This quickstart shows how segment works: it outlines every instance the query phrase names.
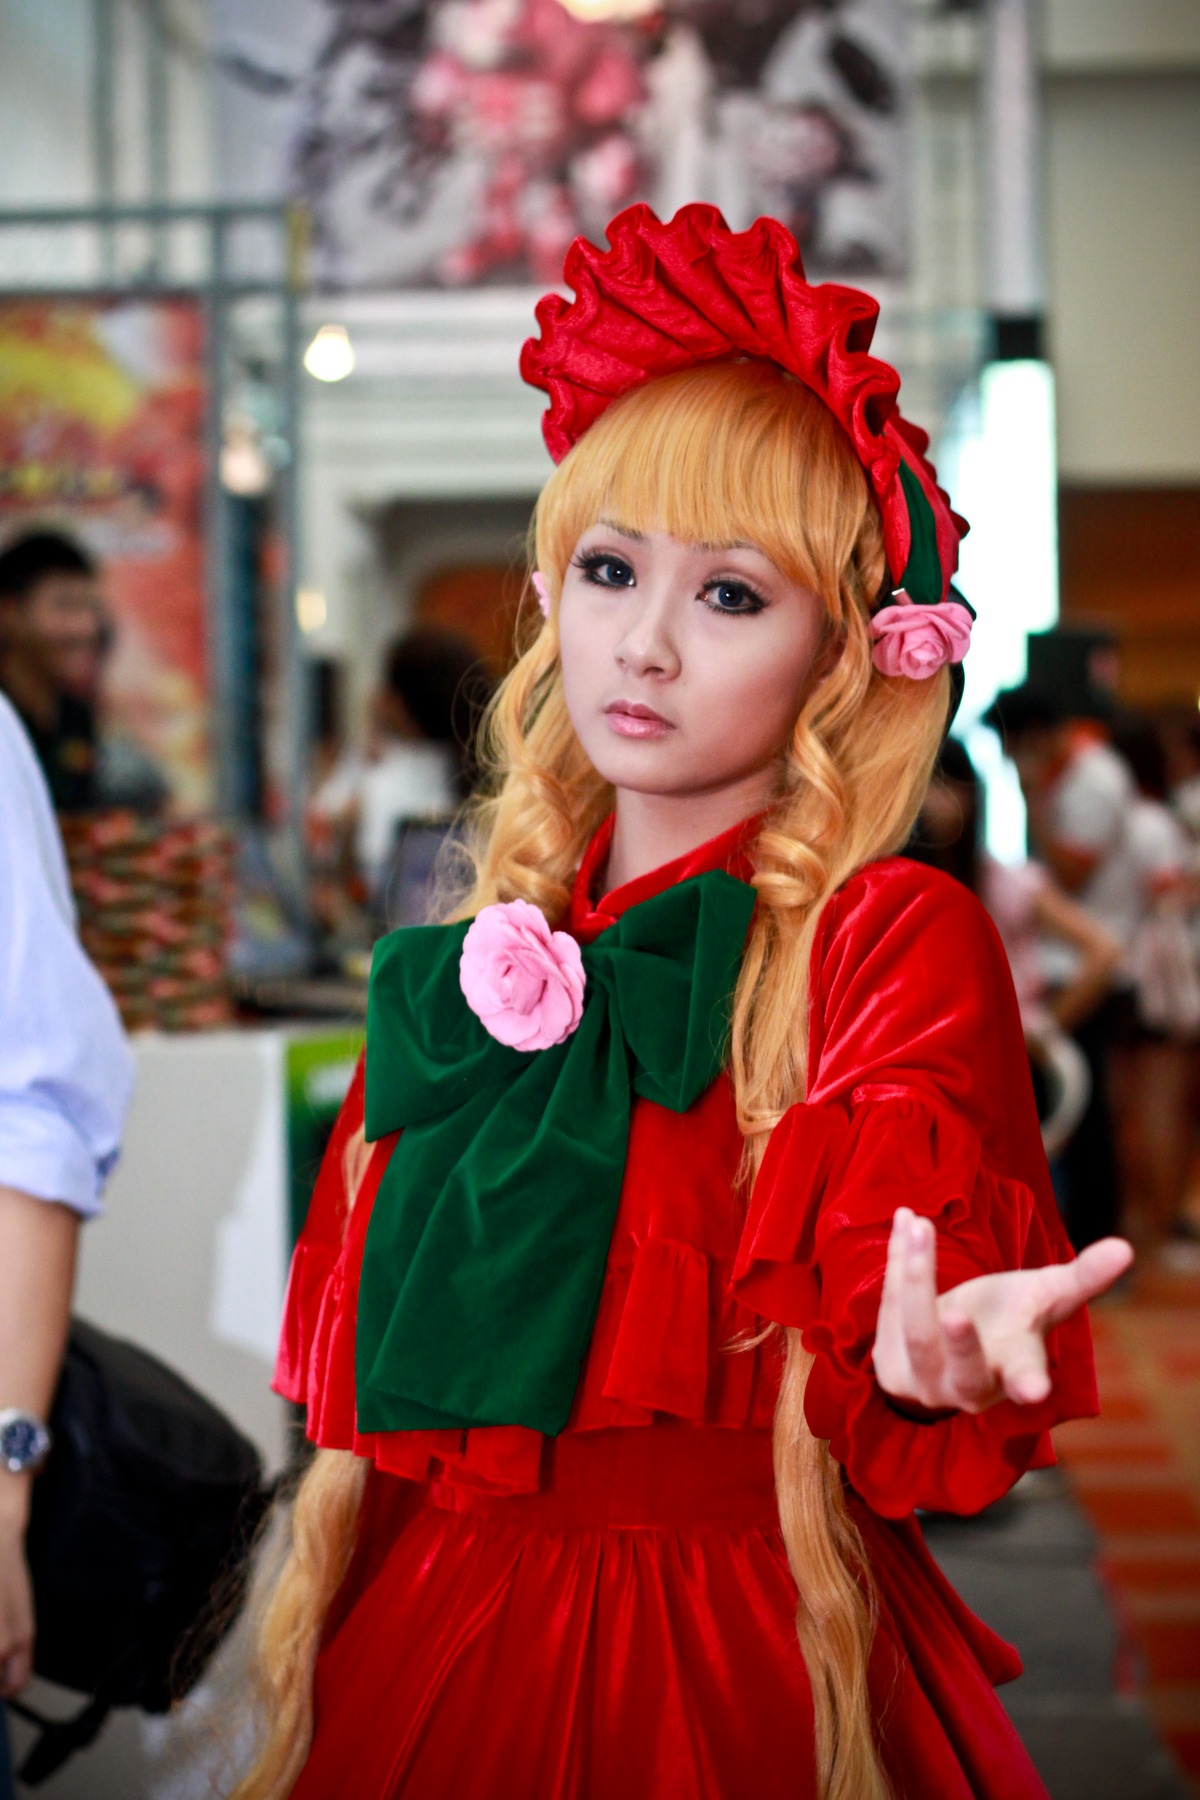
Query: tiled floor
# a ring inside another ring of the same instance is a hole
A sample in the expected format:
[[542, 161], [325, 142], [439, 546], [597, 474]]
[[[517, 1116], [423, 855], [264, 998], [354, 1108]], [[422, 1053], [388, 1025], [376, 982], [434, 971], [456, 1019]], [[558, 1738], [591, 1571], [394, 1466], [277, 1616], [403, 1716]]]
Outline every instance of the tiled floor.
[[976, 1519], [925, 1518], [926, 1539], [954, 1585], [972, 1607], [1020, 1650], [1026, 1670], [1021, 1679], [999, 1691], [1054, 1800], [1187, 1800], [1187, 1788], [1131, 1678], [1128, 1637], [1096, 1572], [1097, 1537], [1058, 1471], [1049, 1470], [1026, 1477], [1010, 1497]]
[[1070, 1487], [1098, 1537], [1100, 1571], [1124, 1631], [1124, 1682], [1143, 1693], [1153, 1718], [1200, 1796], [1200, 1276], [1174, 1276], [1154, 1270], [1139, 1273], [1128, 1295], [1095, 1310], [1093, 1317], [1103, 1410], [1099, 1420], [1072, 1423], [1056, 1433], [1056, 1446]]

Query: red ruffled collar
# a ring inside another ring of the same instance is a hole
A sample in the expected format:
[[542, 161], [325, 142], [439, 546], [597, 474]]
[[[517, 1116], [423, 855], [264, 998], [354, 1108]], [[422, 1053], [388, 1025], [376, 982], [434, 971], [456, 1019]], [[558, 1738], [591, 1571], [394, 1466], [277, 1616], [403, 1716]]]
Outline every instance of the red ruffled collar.
[[615, 823], [615, 814], [609, 815], [590, 842], [575, 879], [565, 927], [580, 943], [590, 943], [633, 906], [678, 883], [711, 870], [722, 869], [738, 879], [749, 882], [752, 874], [750, 848], [763, 815], [758, 813], [673, 860], [593, 900], [594, 889], [610, 849]]

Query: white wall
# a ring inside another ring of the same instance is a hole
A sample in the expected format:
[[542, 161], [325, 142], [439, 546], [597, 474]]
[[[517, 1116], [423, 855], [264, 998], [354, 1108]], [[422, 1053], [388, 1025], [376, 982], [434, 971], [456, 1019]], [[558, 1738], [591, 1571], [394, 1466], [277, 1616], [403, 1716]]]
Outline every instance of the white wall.
[[[0, 209], [93, 204], [99, 199], [95, 153], [94, 18], [93, 0], [0, 0]], [[165, 0], [167, 140], [165, 166], [159, 170], [159, 196], [175, 200], [210, 198], [212, 161], [205, 37], [206, 0]], [[146, 84], [148, 65], [147, 8], [137, 0], [114, 0], [114, 199], [135, 202], [153, 198]], [[24, 228], [0, 233], [0, 279], [32, 286], [88, 280], [99, 268], [94, 235], [77, 230], [51, 233]], [[127, 232], [119, 245], [120, 266], [134, 268], [145, 253], [145, 237]]]
[[1051, 78], [1048, 97], [1047, 186], [1051, 345], [1058, 379], [1060, 473], [1064, 480], [1103, 483], [1200, 483], [1200, 55], [1194, 71]]
[[[1121, 483], [1200, 482], [1200, 4], [1197, 0], [1043, 0], [1045, 214], [1050, 344], [1058, 382], [1060, 473], [1065, 480]], [[919, 31], [917, 286], [918, 295], [971, 306], [979, 295], [980, 248], [985, 222], [976, 215], [978, 146], [974, 121], [979, 46], [973, 22], [962, 17], [922, 22]]]
[[88, 106], [91, 76], [91, 0], [0, 0], [0, 141], [0, 205], [10, 207], [89, 202], [93, 198], [91, 182], [91, 127]]

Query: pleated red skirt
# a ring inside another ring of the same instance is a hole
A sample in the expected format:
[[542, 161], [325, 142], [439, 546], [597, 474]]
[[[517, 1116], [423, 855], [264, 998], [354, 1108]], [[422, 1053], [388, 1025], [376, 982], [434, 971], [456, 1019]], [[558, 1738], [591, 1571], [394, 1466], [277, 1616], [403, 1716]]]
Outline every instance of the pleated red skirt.
[[[371, 1471], [355, 1558], [329, 1620], [317, 1667], [314, 1742], [292, 1800], [744, 1800], [813, 1800], [812, 1699], [794, 1628], [796, 1594], [777, 1523], [769, 1432], [661, 1426], [572, 1434], [547, 1443], [540, 1492], [509, 1496], [435, 1482], [423, 1487]], [[962, 1605], [929, 1558], [915, 1523], [886, 1524], [852, 1499], [879, 1593], [880, 1619], [869, 1677], [885, 1764], [903, 1800], [1045, 1800], [1045, 1793], [991, 1688], [1019, 1672], [1019, 1660]]]

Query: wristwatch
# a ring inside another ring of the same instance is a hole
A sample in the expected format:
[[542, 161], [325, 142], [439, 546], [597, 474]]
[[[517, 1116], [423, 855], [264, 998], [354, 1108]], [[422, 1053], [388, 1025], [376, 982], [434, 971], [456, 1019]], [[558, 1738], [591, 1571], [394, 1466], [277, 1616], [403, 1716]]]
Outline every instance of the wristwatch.
[[44, 1462], [52, 1445], [52, 1436], [46, 1425], [33, 1414], [17, 1408], [0, 1409], [0, 1464], [13, 1474], [36, 1472]]

